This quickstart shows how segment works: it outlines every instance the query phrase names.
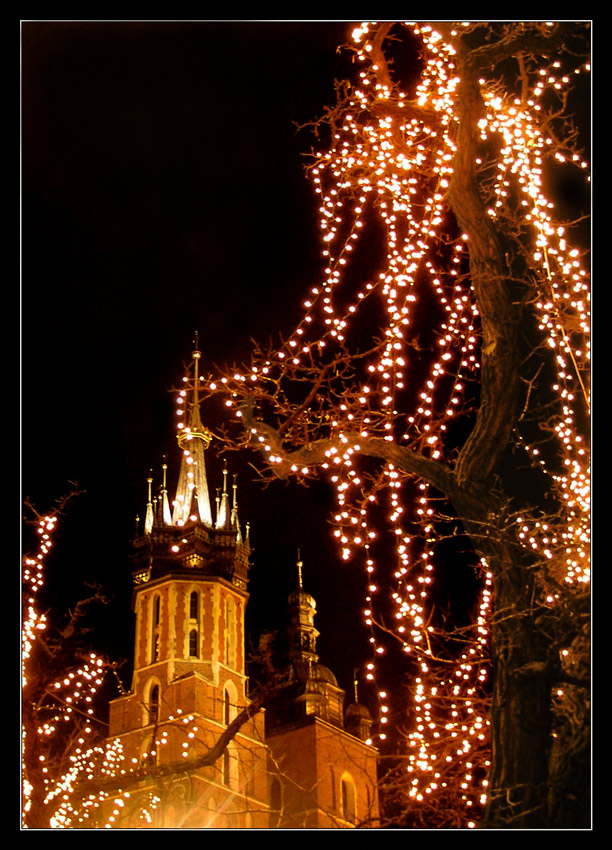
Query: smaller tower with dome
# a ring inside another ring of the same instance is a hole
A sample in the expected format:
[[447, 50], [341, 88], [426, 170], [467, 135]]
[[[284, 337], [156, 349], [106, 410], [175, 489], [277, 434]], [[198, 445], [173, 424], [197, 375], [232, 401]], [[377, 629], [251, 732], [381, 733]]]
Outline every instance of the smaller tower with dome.
[[344, 716], [345, 692], [339, 685], [333, 672], [319, 660], [316, 643], [319, 633], [315, 627], [316, 599], [303, 588], [303, 562], [298, 558], [297, 566], [298, 576], [297, 588], [288, 597], [287, 659], [284, 682], [266, 711], [266, 741], [271, 753], [270, 761], [272, 820], [277, 805], [277, 825], [281, 828], [345, 828], [358, 825], [375, 826], [378, 818], [377, 777], [377, 752], [368, 739], [372, 721], [367, 707], [358, 703], [355, 689], [355, 702], [349, 705]]

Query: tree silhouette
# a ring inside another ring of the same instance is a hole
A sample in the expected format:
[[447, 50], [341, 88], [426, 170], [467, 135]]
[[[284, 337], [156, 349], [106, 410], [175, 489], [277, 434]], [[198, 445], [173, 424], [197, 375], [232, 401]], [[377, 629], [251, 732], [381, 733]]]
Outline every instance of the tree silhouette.
[[56, 814], [69, 798], [75, 785], [84, 777], [88, 777], [106, 761], [109, 767], [119, 754], [104, 746], [105, 725], [100, 723], [95, 711], [95, 701], [106, 676], [114, 665], [88, 647], [87, 626], [90, 611], [106, 601], [98, 588], [93, 588], [90, 596], [78, 602], [63, 618], [49, 618], [38, 597], [45, 584], [46, 561], [52, 547], [59, 517], [68, 500], [64, 499], [53, 512], [45, 516], [36, 513], [35, 526], [39, 541], [36, 550], [23, 556], [22, 686], [23, 826], [36, 829], [62, 825], [62, 816]]

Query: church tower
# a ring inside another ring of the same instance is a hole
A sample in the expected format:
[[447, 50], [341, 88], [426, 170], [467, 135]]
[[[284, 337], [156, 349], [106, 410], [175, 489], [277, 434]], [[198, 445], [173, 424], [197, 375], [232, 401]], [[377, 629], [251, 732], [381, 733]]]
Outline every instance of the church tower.
[[248, 702], [246, 690], [244, 628], [250, 546], [239, 527], [236, 483], [229, 494], [226, 469], [216, 498], [214, 516], [209, 493], [205, 455], [212, 436], [200, 419], [199, 386], [200, 353], [196, 348], [181, 397], [183, 413], [179, 426], [180, 468], [175, 498], [169, 502], [165, 463], [159, 495], [153, 498], [151, 476], [148, 481], [148, 500], [143, 531], [135, 537], [133, 559], [133, 606], [136, 616], [133, 680], [131, 690], [111, 703], [109, 736], [119, 740], [130, 763], [140, 768], [141, 780], [122, 813], [121, 825], [130, 828], [265, 828], [268, 824], [268, 777], [262, 713], [245, 723], [215, 764], [199, 766], [206, 754]]
[[270, 822], [272, 827], [294, 829], [377, 827], [379, 814], [377, 788], [377, 753], [369, 738], [372, 722], [367, 708], [356, 701], [347, 708], [346, 718], [343, 711], [345, 695], [331, 670], [320, 662], [316, 647], [318, 632], [315, 627], [316, 601], [303, 587], [302, 578], [303, 563], [298, 559], [298, 587], [289, 595], [288, 658], [285, 681], [268, 707], [266, 718], [266, 740], [270, 753]]

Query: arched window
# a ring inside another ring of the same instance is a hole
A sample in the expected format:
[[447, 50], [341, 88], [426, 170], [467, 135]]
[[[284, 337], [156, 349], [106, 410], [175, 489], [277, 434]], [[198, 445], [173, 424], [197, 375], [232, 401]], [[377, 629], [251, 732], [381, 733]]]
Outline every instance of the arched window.
[[202, 603], [200, 590], [192, 586], [192, 589], [186, 593], [185, 602], [185, 615], [188, 621], [186, 632], [186, 643], [184, 649], [187, 658], [201, 658], [201, 636], [202, 632], [201, 627]]
[[159, 634], [156, 630], [153, 635], [152, 642], [153, 640], [152, 647], [152, 663], [159, 661], [160, 647]]
[[197, 658], [199, 657], [199, 652], [198, 629], [191, 629], [189, 635], [189, 656]]
[[232, 681], [229, 680], [225, 683], [223, 695], [223, 722], [227, 725], [233, 721], [237, 713], [237, 692], [236, 687]]
[[158, 661], [160, 654], [160, 632], [161, 610], [161, 598], [159, 594], [156, 594], [153, 599], [152, 614], [151, 650], [151, 662], [154, 663]]
[[236, 621], [235, 600], [230, 597], [226, 599], [225, 610], [225, 662], [227, 666], [234, 667], [235, 663], [236, 631]]
[[354, 824], [356, 817], [356, 793], [354, 781], [349, 774], [344, 774], [341, 781], [342, 805], [342, 813], [345, 820]]
[[156, 683], [150, 690], [149, 699], [149, 724], [157, 724], [159, 717], [159, 687]]
[[161, 686], [158, 679], [150, 678], [144, 686], [142, 707], [143, 711], [142, 718], [142, 722], [143, 726], [151, 725], [158, 723], [160, 718], [161, 698]]

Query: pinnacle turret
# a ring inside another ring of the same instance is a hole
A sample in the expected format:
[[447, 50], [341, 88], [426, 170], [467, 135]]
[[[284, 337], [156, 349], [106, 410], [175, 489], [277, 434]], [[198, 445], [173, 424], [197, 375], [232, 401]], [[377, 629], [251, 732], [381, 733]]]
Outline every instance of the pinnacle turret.
[[148, 494], [145, 518], [145, 533], [150, 534], [154, 523], [154, 514], [152, 496], [152, 486], [153, 480], [151, 470], [148, 479], [147, 477]]
[[242, 543], [242, 537], [238, 517], [237, 485], [237, 476], [234, 474], [233, 481], [233, 500], [231, 516], [231, 528], [235, 529], [237, 534], [237, 541]]
[[216, 527], [222, 529], [228, 529], [230, 526], [230, 520], [229, 495], [227, 491], [227, 466], [225, 463], [223, 473], [223, 486], [220, 495], [217, 496], [217, 510]]

